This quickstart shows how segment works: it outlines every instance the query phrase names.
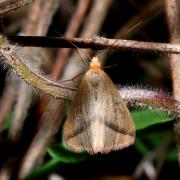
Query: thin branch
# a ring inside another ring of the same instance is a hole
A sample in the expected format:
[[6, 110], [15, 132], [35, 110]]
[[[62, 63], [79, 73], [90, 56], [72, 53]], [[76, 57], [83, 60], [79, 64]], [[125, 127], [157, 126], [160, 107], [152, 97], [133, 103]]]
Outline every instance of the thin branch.
[[[180, 1], [176, 0], [164, 0], [166, 11], [167, 21], [169, 29], [170, 37], [170, 42], [173, 43], [179, 43], [180, 41]], [[179, 58], [180, 60], [180, 55], [178, 54], [172, 54], [170, 57], [170, 62], [171, 66], [172, 76], [173, 90], [175, 98], [180, 101], [180, 63]], [[177, 118], [177, 120], [175, 124], [174, 125], [174, 129], [176, 136], [176, 142], [178, 151], [178, 155], [179, 165], [180, 167], [180, 118]]]
[[169, 53], [173, 53], [180, 54], [180, 45], [178, 44], [162, 43], [155, 42], [157, 43], [152, 42], [148, 42], [131, 40], [114, 39], [110, 39], [102, 37], [86, 38], [75, 38], [55, 37], [50, 37], [30, 36], [7, 36], [8, 39], [11, 43], [16, 44], [16, 43], [20, 45], [21, 46], [26, 46], [43, 47], [64, 48], [74, 48], [74, 45], [78, 47], [79, 48], [89, 48], [95, 50], [109, 49], [122, 50], [120, 51], [125, 50], [143, 52], [151, 52], [165, 54]]
[[0, 14], [5, 13], [12, 10], [16, 9], [20, 7], [28, 4], [34, 1], [32, 0], [6, 0], [1, 2], [0, 3]]

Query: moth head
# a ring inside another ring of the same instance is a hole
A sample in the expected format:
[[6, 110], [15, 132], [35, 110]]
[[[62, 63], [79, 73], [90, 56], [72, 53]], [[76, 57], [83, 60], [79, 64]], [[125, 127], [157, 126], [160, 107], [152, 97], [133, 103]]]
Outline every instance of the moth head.
[[93, 57], [90, 63], [90, 69], [92, 70], [96, 70], [101, 69], [101, 65], [100, 61], [97, 57]]

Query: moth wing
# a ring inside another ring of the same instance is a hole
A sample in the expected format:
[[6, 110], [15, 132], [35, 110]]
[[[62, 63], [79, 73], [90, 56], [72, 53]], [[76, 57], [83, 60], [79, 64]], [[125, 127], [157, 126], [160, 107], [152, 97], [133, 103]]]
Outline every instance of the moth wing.
[[90, 135], [88, 129], [90, 124], [88, 120], [89, 113], [88, 109], [91, 105], [91, 91], [90, 84], [88, 83], [86, 74], [85, 74], [81, 82], [73, 101], [72, 108], [65, 122], [64, 127], [64, 139], [66, 144], [70, 147], [77, 152], [80, 152], [86, 150], [90, 153], [92, 154], [93, 152], [91, 145], [90, 139]]
[[108, 105], [104, 106], [104, 111], [106, 112], [103, 120], [104, 121], [105, 129], [105, 134], [106, 138], [104, 138], [104, 146], [102, 150], [100, 151], [103, 153], [107, 153], [110, 151], [115, 150], [122, 149], [134, 143], [135, 139], [135, 125], [130, 113], [120, 94], [118, 90], [111, 80], [107, 75], [108, 74], [104, 74], [102, 77], [106, 79], [101, 82], [104, 82], [103, 87], [105, 87], [101, 89], [106, 89], [106, 90], [109, 95], [109, 96], [106, 95], [100, 92], [99, 97]]

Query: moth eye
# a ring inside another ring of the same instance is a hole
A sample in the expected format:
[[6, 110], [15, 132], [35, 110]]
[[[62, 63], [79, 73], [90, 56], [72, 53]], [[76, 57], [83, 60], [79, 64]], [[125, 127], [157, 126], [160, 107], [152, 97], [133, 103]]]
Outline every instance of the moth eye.
[[94, 86], [98, 86], [100, 79], [99, 73], [95, 72], [92, 72], [91, 75], [91, 84]]

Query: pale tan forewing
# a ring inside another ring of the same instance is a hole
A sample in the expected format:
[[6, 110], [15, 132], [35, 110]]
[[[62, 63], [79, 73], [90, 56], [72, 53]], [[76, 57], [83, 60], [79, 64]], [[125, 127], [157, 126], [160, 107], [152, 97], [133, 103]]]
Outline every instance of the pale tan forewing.
[[65, 143], [77, 152], [85, 150], [92, 154], [99, 152], [103, 153], [107, 153], [111, 151], [121, 149], [130, 145], [134, 143], [135, 135], [135, 127], [129, 111], [122, 99], [117, 89], [111, 80], [103, 70], [100, 70], [97, 72], [88, 71], [83, 78], [74, 100], [73, 106], [65, 123], [64, 128], [64, 137]]

